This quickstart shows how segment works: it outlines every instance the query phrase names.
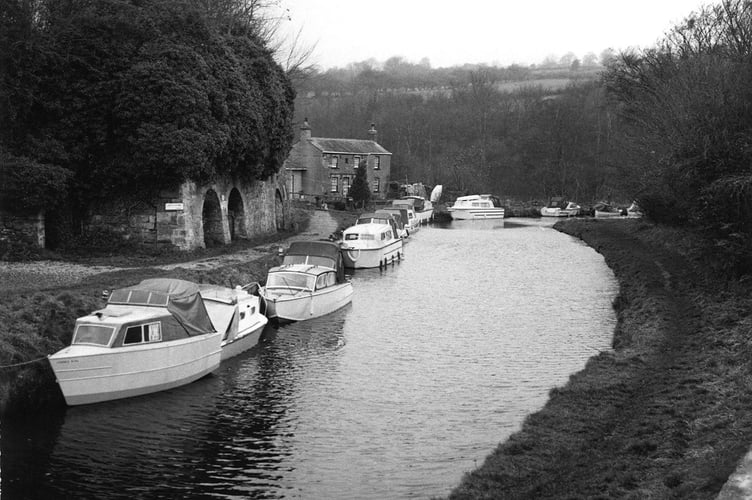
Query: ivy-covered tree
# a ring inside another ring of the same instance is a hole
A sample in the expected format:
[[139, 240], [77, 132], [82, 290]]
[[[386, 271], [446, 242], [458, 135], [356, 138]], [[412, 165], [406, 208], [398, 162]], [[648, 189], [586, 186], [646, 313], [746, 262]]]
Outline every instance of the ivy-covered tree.
[[4, 69], [0, 82], [0, 118], [4, 124], [0, 141], [12, 153], [42, 164], [56, 165], [71, 172], [75, 205], [83, 210], [90, 199], [120, 193], [150, 193], [186, 180], [206, 181], [224, 173], [247, 180], [265, 179], [279, 170], [292, 142], [292, 116], [294, 93], [289, 81], [247, 18], [230, 16], [220, 27], [209, 15], [205, 2], [197, 0], [168, 0], [157, 2], [62, 0], [3, 0], [8, 15], [0, 15], [0, 60]]

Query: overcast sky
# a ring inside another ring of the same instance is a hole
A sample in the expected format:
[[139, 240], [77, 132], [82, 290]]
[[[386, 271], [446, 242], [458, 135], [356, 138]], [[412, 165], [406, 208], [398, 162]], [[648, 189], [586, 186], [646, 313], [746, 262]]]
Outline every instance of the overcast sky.
[[612, 48], [618, 51], [631, 47], [644, 48], [652, 46], [673, 26], [704, 5], [712, 5], [718, 1], [686, 0], [459, 0], [450, 2], [433, 0], [280, 0], [280, 6], [290, 18], [283, 21], [283, 29], [296, 33], [301, 27], [305, 45], [316, 44], [313, 61], [323, 69], [339, 67], [373, 58], [382, 62], [393, 56], [400, 56], [415, 64], [427, 57], [434, 68], [471, 63], [484, 63], [505, 66], [515, 63], [525, 65], [538, 64], [551, 55], [558, 59], [570, 51], [581, 59], [588, 51], [599, 55], [604, 49]]

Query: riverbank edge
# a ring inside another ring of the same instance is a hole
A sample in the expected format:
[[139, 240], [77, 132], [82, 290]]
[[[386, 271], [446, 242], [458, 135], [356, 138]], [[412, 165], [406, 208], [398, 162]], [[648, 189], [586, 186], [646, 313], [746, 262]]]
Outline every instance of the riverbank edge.
[[[294, 216], [294, 231], [277, 233], [276, 237], [263, 239], [263, 244], [248, 242], [259, 254], [243, 262], [216, 266], [204, 265], [205, 269], [188, 269], [178, 266], [168, 271], [160, 269], [156, 259], [147, 266], [98, 273], [70, 282], [59, 284], [52, 280], [52, 286], [34, 274], [32, 279], [38, 288], [14, 291], [14, 280], [8, 280], [10, 284], [0, 282], [0, 323], [3, 327], [0, 333], [0, 359], [11, 360], [0, 366], [0, 418], [25, 418], [61, 408], [66, 405], [46, 357], [70, 343], [75, 319], [104, 306], [102, 291], [131, 285], [148, 278], [166, 277], [225, 286], [232, 286], [256, 281], [264, 283], [268, 269], [281, 263], [277, 242], [305, 236], [309, 230], [314, 209], [298, 207]], [[349, 226], [356, 218], [352, 212], [328, 211], [340, 229]], [[96, 257], [90, 265], [96, 267], [107, 267], [108, 262]], [[165, 263], [172, 264], [174, 258], [168, 255]], [[324, 239], [329, 235], [315, 235]], [[120, 256], [116, 256], [115, 261], [119, 262]]]
[[458, 486], [450, 493], [449, 499], [552, 498], [715, 498], [752, 443], [749, 385], [752, 380], [752, 352], [749, 286], [721, 278], [700, 256], [708, 246], [694, 234], [637, 220], [609, 221], [580, 219], [557, 222], [555, 229], [579, 239], [601, 254], [620, 284], [614, 306], [617, 316], [612, 349], [592, 357], [581, 371], [572, 375], [565, 386], [552, 389], [545, 407], [528, 416], [519, 430], [499, 445], [476, 470], [467, 472]]

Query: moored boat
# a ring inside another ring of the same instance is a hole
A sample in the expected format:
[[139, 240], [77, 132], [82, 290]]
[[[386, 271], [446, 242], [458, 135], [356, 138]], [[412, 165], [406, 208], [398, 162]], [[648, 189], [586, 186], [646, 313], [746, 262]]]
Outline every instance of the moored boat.
[[256, 346], [263, 331], [268, 322], [262, 306], [262, 299], [257, 295], [259, 287], [257, 283], [253, 283], [244, 287], [229, 288], [220, 286], [203, 284], [199, 285], [200, 292], [205, 306], [214, 326], [222, 335], [222, 347], [221, 362], [234, 357]]
[[631, 205], [627, 208], [627, 217], [630, 218], [640, 218], [644, 215], [643, 214], [642, 210], [635, 200], [633, 201]]
[[397, 231], [396, 225], [392, 218], [380, 217], [375, 214], [365, 214], [358, 218], [362, 220], [370, 219], [370, 222], [358, 223], [344, 230], [342, 241], [343, 254], [345, 266], [351, 268], [372, 268], [384, 266], [391, 262], [403, 259], [403, 242]]
[[351, 302], [353, 292], [352, 283], [345, 277], [343, 253], [339, 244], [327, 241], [300, 241], [291, 243], [280, 266], [273, 267], [268, 272], [266, 284], [258, 290], [265, 303], [267, 316], [278, 321], [301, 321], [329, 314]]
[[134, 286], [112, 291], [105, 307], [77, 319], [71, 345], [48, 357], [67, 405], [78, 405], [137, 396], [169, 389], [190, 383], [210, 373], [220, 365], [222, 333], [216, 331], [204, 305], [198, 285], [187, 281], [171, 279], [151, 279]]
[[493, 219], [504, 218], [505, 210], [498, 197], [488, 194], [482, 194], [480, 195], [471, 195], [458, 197], [452, 206], [447, 209], [453, 219], [460, 220], [487, 219]]
[[400, 208], [396, 207], [385, 207], [377, 210], [374, 214], [377, 216], [392, 216], [396, 224], [397, 231], [400, 237], [404, 239], [410, 236], [412, 227], [409, 224], [410, 219], [408, 209], [404, 207]]
[[593, 206], [594, 216], [596, 218], [610, 219], [617, 218], [621, 218], [623, 215], [621, 210], [614, 206], [608, 203], [604, 202], [599, 202]]
[[541, 216], [546, 217], [572, 217], [580, 214], [581, 207], [575, 203], [567, 200], [561, 197], [552, 197], [547, 205], [541, 208]]

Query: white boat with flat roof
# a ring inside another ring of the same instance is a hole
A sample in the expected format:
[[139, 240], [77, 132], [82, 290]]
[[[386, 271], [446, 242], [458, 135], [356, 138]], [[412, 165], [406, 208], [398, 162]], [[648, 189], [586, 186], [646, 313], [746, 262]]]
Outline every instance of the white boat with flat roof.
[[390, 263], [403, 258], [403, 242], [397, 230], [396, 224], [392, 217], [387, 217], [373, 213], [365, 213], [358, 218], [358, 223], [344, 230], [342, 240], [342, 247], [345, 266], [351, 268], [368, 268], [383, 267]]
[[222, 333], [216, 331], [202, 300], [198, 285], [187, 281], [172, 279], [150, 279], [133, 286], [115, 290], [109, 296], [106, 307], [76, 320], [71, 345], [49, 356], [49, 361], [68, 405], [79, 405], [124, 398], [162, 391], [190, 383], [214, 371], [220, 365]]
[[199, 285], [200, 292], [205, 306], [214, 326], [222, 335], [222, 347], [221, 362], [247, 351], [257, 345], [264, 328], [269, 321], [263, 310], [262, 300], [258, 294], [259, 287], [258, 283], [252, 283], [248, 285], [231, 288], [216, 285], [204, 284]]
[[552, 197], [547, 205], [541, 208], [541, 216], [546, 217], [572, 217], [580, 214], [581, 207], [575, 203], [567, 200], [562, 197]]
[[458, 197], [452, 206], [447, 209], [453, 219], [460, 220], [487, 219], [497, 219], [504, 218], [505, 210], [498, 197], [488, 194], [482, 194], [480, 195], [471, 195]]
[[301, 321], [325, 315], [335, 311], [351, 302], [353, 291], [352, 283], [345, 277], [343, 253], [339, 244], [328, 241], [293, 241], [286, 252], [281, 265], [271, 268], [268, 272], [266, 284], [258, 290], [265, 303], [267, 316], [278, 321]]

